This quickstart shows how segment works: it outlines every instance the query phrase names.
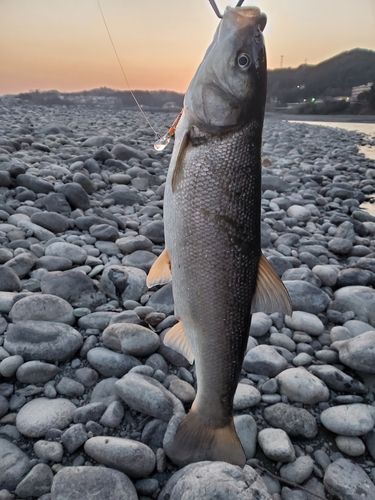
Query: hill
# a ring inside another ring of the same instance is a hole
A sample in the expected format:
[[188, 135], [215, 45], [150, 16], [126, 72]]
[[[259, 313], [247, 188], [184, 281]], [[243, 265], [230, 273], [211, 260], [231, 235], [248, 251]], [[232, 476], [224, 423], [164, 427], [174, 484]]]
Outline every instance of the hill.
[[363, 49], [353, 49], [333, 57], [316, 65], [302, 65], [297, 68], [268, 70], [268, 101], [281, 103], [292, 102], [300, 102], [304, 99], [309, 100], [329, 97], [350, 96], [352, 87], [375, 81], [375, 51]]

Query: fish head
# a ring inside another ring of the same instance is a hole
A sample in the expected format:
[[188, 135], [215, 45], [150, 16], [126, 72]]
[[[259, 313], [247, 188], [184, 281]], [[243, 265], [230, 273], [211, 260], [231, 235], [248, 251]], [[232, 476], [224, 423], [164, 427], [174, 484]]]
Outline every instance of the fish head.
[[184, 109], [189, 118], [191, 124], [208, 133], [215, 133], [238, 129], [253, 119], [264, 114], [266, 90], [266, 57], [264, 41], [262, 32], [266, 24], [266, 17], [257, 7], [228, 7], [225, 12], [212, 41], [185, 95]]

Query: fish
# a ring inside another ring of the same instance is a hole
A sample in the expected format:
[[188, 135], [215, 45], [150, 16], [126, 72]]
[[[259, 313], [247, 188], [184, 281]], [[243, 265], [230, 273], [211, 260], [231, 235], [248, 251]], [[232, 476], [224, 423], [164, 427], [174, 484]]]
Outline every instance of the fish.
[[179, 466], [204, 460], [223, 461], [244, 467], [246, 458], [233, 421], [233, 402], [247, 345], [252, 313], [258, 311], [291, 314], [291, 302], [285, 287], [261, 251], [261, 146], [266, 94], [266, 56], [263, 32], [267, 17], [256, 7], [227, 7], [212, 41], [185, 94], [183, 112], [176, 128], [175, 141], [165, 186], [164, 205], [165, 249], [152, 266], [147, 279], [148, 287], [172, 282], [177, 324], [168, 331], [164, 339], [164, 344], [184, 355], [191, 364], [195, 361], [197, 385], [196, 397], [189, 412], [178, 426], [171, 445], [165, 450], [170, 459]]

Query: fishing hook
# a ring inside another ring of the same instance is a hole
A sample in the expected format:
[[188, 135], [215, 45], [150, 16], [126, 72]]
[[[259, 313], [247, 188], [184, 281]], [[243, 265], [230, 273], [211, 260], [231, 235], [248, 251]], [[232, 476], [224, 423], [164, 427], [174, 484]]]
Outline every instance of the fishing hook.
[[[209, 2], [217, 16], [221, 19], [223, 17], [220, 12], [215, 2], [215, 0], [209, 0]], [[236, 7], [241, 7], [244, 1], [245, 0], [238, 0]]]

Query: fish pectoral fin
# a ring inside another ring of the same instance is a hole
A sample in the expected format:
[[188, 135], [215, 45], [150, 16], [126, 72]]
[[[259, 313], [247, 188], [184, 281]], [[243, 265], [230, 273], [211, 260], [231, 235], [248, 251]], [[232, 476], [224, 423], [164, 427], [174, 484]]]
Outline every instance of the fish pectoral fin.
[[167, 333], [164, 338], [164, 344], [168, 347], [176, 351], [182, 355], [188, 360], [191, 365], [194, 361], [194, 355], [192, 351], [187, 337], [183, 326], [182, 321], [180, 321], [170, 329]]
[[261, 255], [259, 263], [257, 284], [251, 307], [251, 312], [263, 312], [269, 314], [276, 312], [291, 316], [292, 314], [292, 304], [287, 290], [282, 281], [276, 273], [271, 265], [263, 254]]
[[174, 168], [171, 181], [172, 188], [172, 192], [175, 191], [182, 177], [184, 160], [187, 148], [190, 141], [190, 134], [186, 131], [180, 143], [179, 149]]
[[223, 461], [243, 467], [246, 462], [245, 454], [235, 428], [233, 418], [230, 421], [226, 426], [218, 428], [203, 419], [199, 412], [195, 410], [193, 406], [186, 418], [182, 421], [178, 427], [172, 443], [165, 450], [170, 459], [179, 466], [184, 466], [190, 463], [205, 461]]
[[171, 263], [168, 251], [164, 250], [159, 256], [153, 264], [148, 274], [146, 283], [149, 289], [154, 286], [166, 284], [172, 280]]

